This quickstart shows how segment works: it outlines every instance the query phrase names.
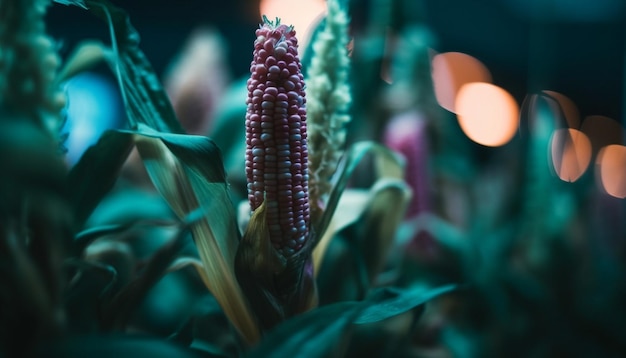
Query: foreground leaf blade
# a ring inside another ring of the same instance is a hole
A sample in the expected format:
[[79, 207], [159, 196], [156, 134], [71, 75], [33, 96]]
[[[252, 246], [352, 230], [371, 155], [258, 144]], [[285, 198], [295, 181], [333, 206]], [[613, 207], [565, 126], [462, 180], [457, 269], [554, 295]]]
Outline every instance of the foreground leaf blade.
[[82, 156], [78, 162], [71, 170], [67, 179], [67, 183], [70, 196], [70, 201], [73, 207], [77, 224], [82, 225], [100, 202], [110, 191], [116, 182], [122, 167], [134, 146], [132, 134], [112, 130], [104, 133], [96, 144], [90, 147]]
[[208, 215], [190, 227], [209, 282], [208, 287], [220, 304], [231, 321], [249, 343], [255, 342], [259, 337], [259, 333], [248, 305], [234, 276], [234, 259], [239, 236], [234, 209], [230, 199], [224, 171], [219, 150], [210, 139], [205, 137], [169, 134], [160, 134], [149, 129], [141, 127], [144, 131], [135, 134], [137, 147], [146, 168], [155, 186], [179, 218], [183, 219], [201, 207]]
[[318, 357], [342, 357], [350, 337], [350, 327], [352, 322], [358, 315], [360, 307], [358, 302], [343, 302], [337, 304], [321, 307], [287, 321], [268, 334], [259, 346], [250, 353], [249, 357], [307, 357], [311, 358]]
[[442, 295], [458, 289], [457, 285], [450, 285], [432, 289], [427, 289], [417, 286], [403, 290], [381, 289], [374, 292], [366, 301], [351, 301], [332, 304], [320, 307], [314, 310], [295, 317], [279, 325], [266, 336], [259, 346], [252, 350], [247, 357], [343, 357], [352, 336], [352, 325], [374, 323], [382, 321], [400, 315], [424, 305], [428, 302]]
[[408, 289], [397, 289], [385, 288], [376, 293], [386, 298], [382, 300], [378, 299], [372, 300], [370, 304], [360, 312], [359, 316], [354, 321], [355, 324], [362, 324], [378, 322], [404, 313], [428, 302], [440, 296], [454, 291], [458, 289], [458, 285], [447, 285], [430, 290], [420, 286], [414, 286]]

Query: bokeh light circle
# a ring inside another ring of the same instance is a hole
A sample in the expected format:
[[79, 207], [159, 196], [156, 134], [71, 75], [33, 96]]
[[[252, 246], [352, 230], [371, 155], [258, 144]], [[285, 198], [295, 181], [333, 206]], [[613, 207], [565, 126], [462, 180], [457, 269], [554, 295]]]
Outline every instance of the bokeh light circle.
[[431, 61], [433, 83], [436, 99], [440, 106], [451, 112], [456, 113], [455, 106], [456, 98], [459, 91], [463, 85], [474, 82], [484, 82], [489, 83], [493, 81], [490, 73], [486, 66], [477, 59], [469, 55], [458, 52], [447, 52], [434, 55]]
[[325, 14], [327, 6], [325, 0], [261, 0], [259, 10], [261, 16], [266, 16], [269, 20], [273, 21], [278, 17], [282, 24], [293, 26], [296, 32], [300, 48], [305, 49], [305, 45], [309, 40], [313, 25]]
[[575, 103], [568, 97], [561, 93], [555, 91], [546, 90], [542, 91], [542, 92], [553, 98], [559, 105], [563, 113], [564, 118], [569, 128], [580, 129], [580, 115], [579, 110]]
[[477, 82], [464, 85], [460, 90], [456, 99], [455, 105], [458, 121], [464, 133], [472, 140], [482, 145], [494, 147], [501, 146], [509, 142], [515, 134], [518, 126], [519, 106], [513, 97], [505, 90], [493, 84]]
[[596, 162], [597, 177], [600, 179], [600, 184], [606, 193], [617, 198], [626, 198], [626, 146], [613, 144], [602, 148], [599, 153]]
[[552, 135], [550, 147], [553, 167], [556, 173], [561, 180], [569, 182], [574, 182], [579, 179], [586, 170], [590, 163], [592, 150], [591, 143], [587, 136], [583, 132], [571, 128], [557, 129]]

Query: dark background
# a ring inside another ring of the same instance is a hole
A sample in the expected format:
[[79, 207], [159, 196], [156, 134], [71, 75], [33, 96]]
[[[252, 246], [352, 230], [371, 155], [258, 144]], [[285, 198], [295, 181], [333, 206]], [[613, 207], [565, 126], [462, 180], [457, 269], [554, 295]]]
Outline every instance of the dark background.
[[[610, 116], [623, 124], [626, 38], [626, 24], [623, 0], [527, 0], [425, 0], [423, 5], [425, 21], [437, 38], [435, 49], [440, 52], [453, 51], [465, 52], [481, 60], [492, 72], [494, 83], [508, 90], [521, 102], [527, 92], [546, 89], [560, 92], [571, 98], [578, 105], [582, 117], [594, 114]], [[229, 63], [235, 77], [244, 76], [248, 70], [254, 30], [258, 25], [258, 1], [235, 0], [227, 1], [201, 0], [155, 0], [151, 1], [113, 1], [129, 12], [133, 23], [142, 37], [142, 48], [158, 73], [162, 73], [171, 59], [180, 49], [187, 36], [197, 25], [210, 25], [219, 30], [226, 39], [229, 49]], [[100, 20], [77, 8], [56, 4], [48, 10], [48, 31], [63, 44], [63, 56], [80, 40], [93, 37], [107, 39], [107, 28]], [[609, 8], [603, 13], [588, 4], [605, 4]], [[546, 4], [566, 4], [569, 13]], [[357, 0], [352, 7], [357, 10], [362, 2]]]

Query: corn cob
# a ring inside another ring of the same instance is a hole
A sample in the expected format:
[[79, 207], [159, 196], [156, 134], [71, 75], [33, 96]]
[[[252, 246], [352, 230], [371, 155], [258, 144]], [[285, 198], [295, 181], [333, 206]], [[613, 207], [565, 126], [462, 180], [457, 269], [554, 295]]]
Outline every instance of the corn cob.
[[304, 82], [297, 50], [297, 40], [293, 28], [279, 24], [278, 18], [274, 24], [266, 19], [256, 32], [257, 39], [254, 44], [253, 60], [250, 68], [251, 76], [247, 84], [248, 92], [246, 122], [246, 170], [249, 202], [252, 212], [265, 202], [266, 220], [271, 242], [274, 248], [286, 257], [291, 256], [303, 247], [308, 236], [309, 228], [308, 175], [307, 162], [308, 158]]

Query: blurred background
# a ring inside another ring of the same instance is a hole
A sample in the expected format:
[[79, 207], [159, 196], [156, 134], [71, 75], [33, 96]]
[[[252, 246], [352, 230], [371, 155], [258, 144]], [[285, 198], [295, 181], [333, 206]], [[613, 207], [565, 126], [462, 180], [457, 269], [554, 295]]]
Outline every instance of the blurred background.
[[[398, 28], [389, 31], [383, 57], [389, 57], [398, 34], [406, 24], [422, 24], [428, 31], [434, 89], [438, 104], [447, 111], [458, 114], [454, 107], [461, 87], [468, 82], [487, 82], [494, 86], [476, 86], [463, 92], [474, 113], [459, 119], [460, 129], [478, 145], [474, 149], [478, 156], [493, 155], [485, 148], [506, 145], [520, 129], [517, 122], [519, 110], [528, 94], [544, 91], [559, 100], [572, 134], [570, 143], [586, 142], [581, 146], [593, 151], [587, 155], [582, 148], [571, 145], [578, 172], [590, 167], [601, 146], [623, 143], [626, 71], [626, 6], [622, 0], [431, 0], [409, 1], [351, 0], [352, 32], [363, 32], [380, 15], [368, 13], [370, 9], [388, 6]], [[151, 1], [112, 1], [128, 11], [132, 22], [141, 36], [141, 47], [163, 81], [172, 98], [176, 110], [215, 116], [232, 83], [245, 79], [248, 74], [254, 31], [265, 13], [270, 19], [279, 17], [295, 26], [302, 44], [306, 43], [311, 24], [315, 25], [323, 15], [326, 3], [322, 0], [237, 0], [231, 1], [187, 0], [171, 1], [155, 0]], [[68, 129], [73, 128], [68, 144], [70, 161], [75, 161], [83, 150], [105, 129], [122, 123], [122, 106], [109, 70], [102, 66], [69, 82]], [[57, 5], [48, 12], [49, 32], [61, 43], [61, 55], [66, 57], [80, 40], [97, 38], [108, 44], [107, 26], [77, 8]], [[192, 118], [187, 128], [189, 132], [207, 134], [212, 120]], [[481, 107], [492, 107], [509, 113], [492, 120], [472, 120], [472, 118], [491, 118]], [[187, 93], [204, 93], [193, 82], [206, 78], [203, 101], [192, 101]], [[381, 69], [381, 79], [389, 83], [393, 80], [384, 65], [394, 59], [386, 58]], [[556, 172], [564, 181], [575, 181], [581, 173], [560, 173]], [[98, 123], [81, 121], [79, 117], [92, 118], [98, 112]], [[502, 138], [489, 138], [488, 131], [504, 133]], [[482, 121], [484, 126], [471, 129], [476, 121]], [[194, 48], [206, 57], [191, 55]], [[182, 61], [197, 58], [195, 65]], [[497, 121], [501, 127], [493, 127], [492, 121]]]
[[[435, 35], [434, 49], [439, 52], [457, 51], [472, 55], [485, 64], [499, 85], [506, 88], [520, 101], [528, 91], [549, 88], [563, 93], [574, 100], [583, 113], [601, 114], [620, 120], [622, 112], [626, 34], [625, 3], [619, 0], [579, 0], [575, 1], [555, 0], [421, 0], [420, 16]], [[234, 78], [247, 74], [254, 30], [260, 21], [259, 0], [213, 1], [209, 0], [147, 1], [112, 1], [129, 11], [133, 23], [141, 35], [143, 49], [157, 71], [162, 74], [172, 59], [181, 49], [188, 36], [199, 26], [212, 26], [225, 38], [228, 51], [228, 62]], [[106, 38], [106, 27], [79, 9], [55, 5], [49, 10], [48, 21], [51, 34], [64, 43], [63, 50], [67, 51], [78, 41], [92, 36]], [[323, 8], [323, 0], [263, 0], [268, 3], [281, 3], [277, 12], [283, 16], [288, 14], [293, 18], [315, 18], [309, 9]], [[373, 0], [357, 0], [354, 6], [358, 11], [359, 3], [373, 2]]]

